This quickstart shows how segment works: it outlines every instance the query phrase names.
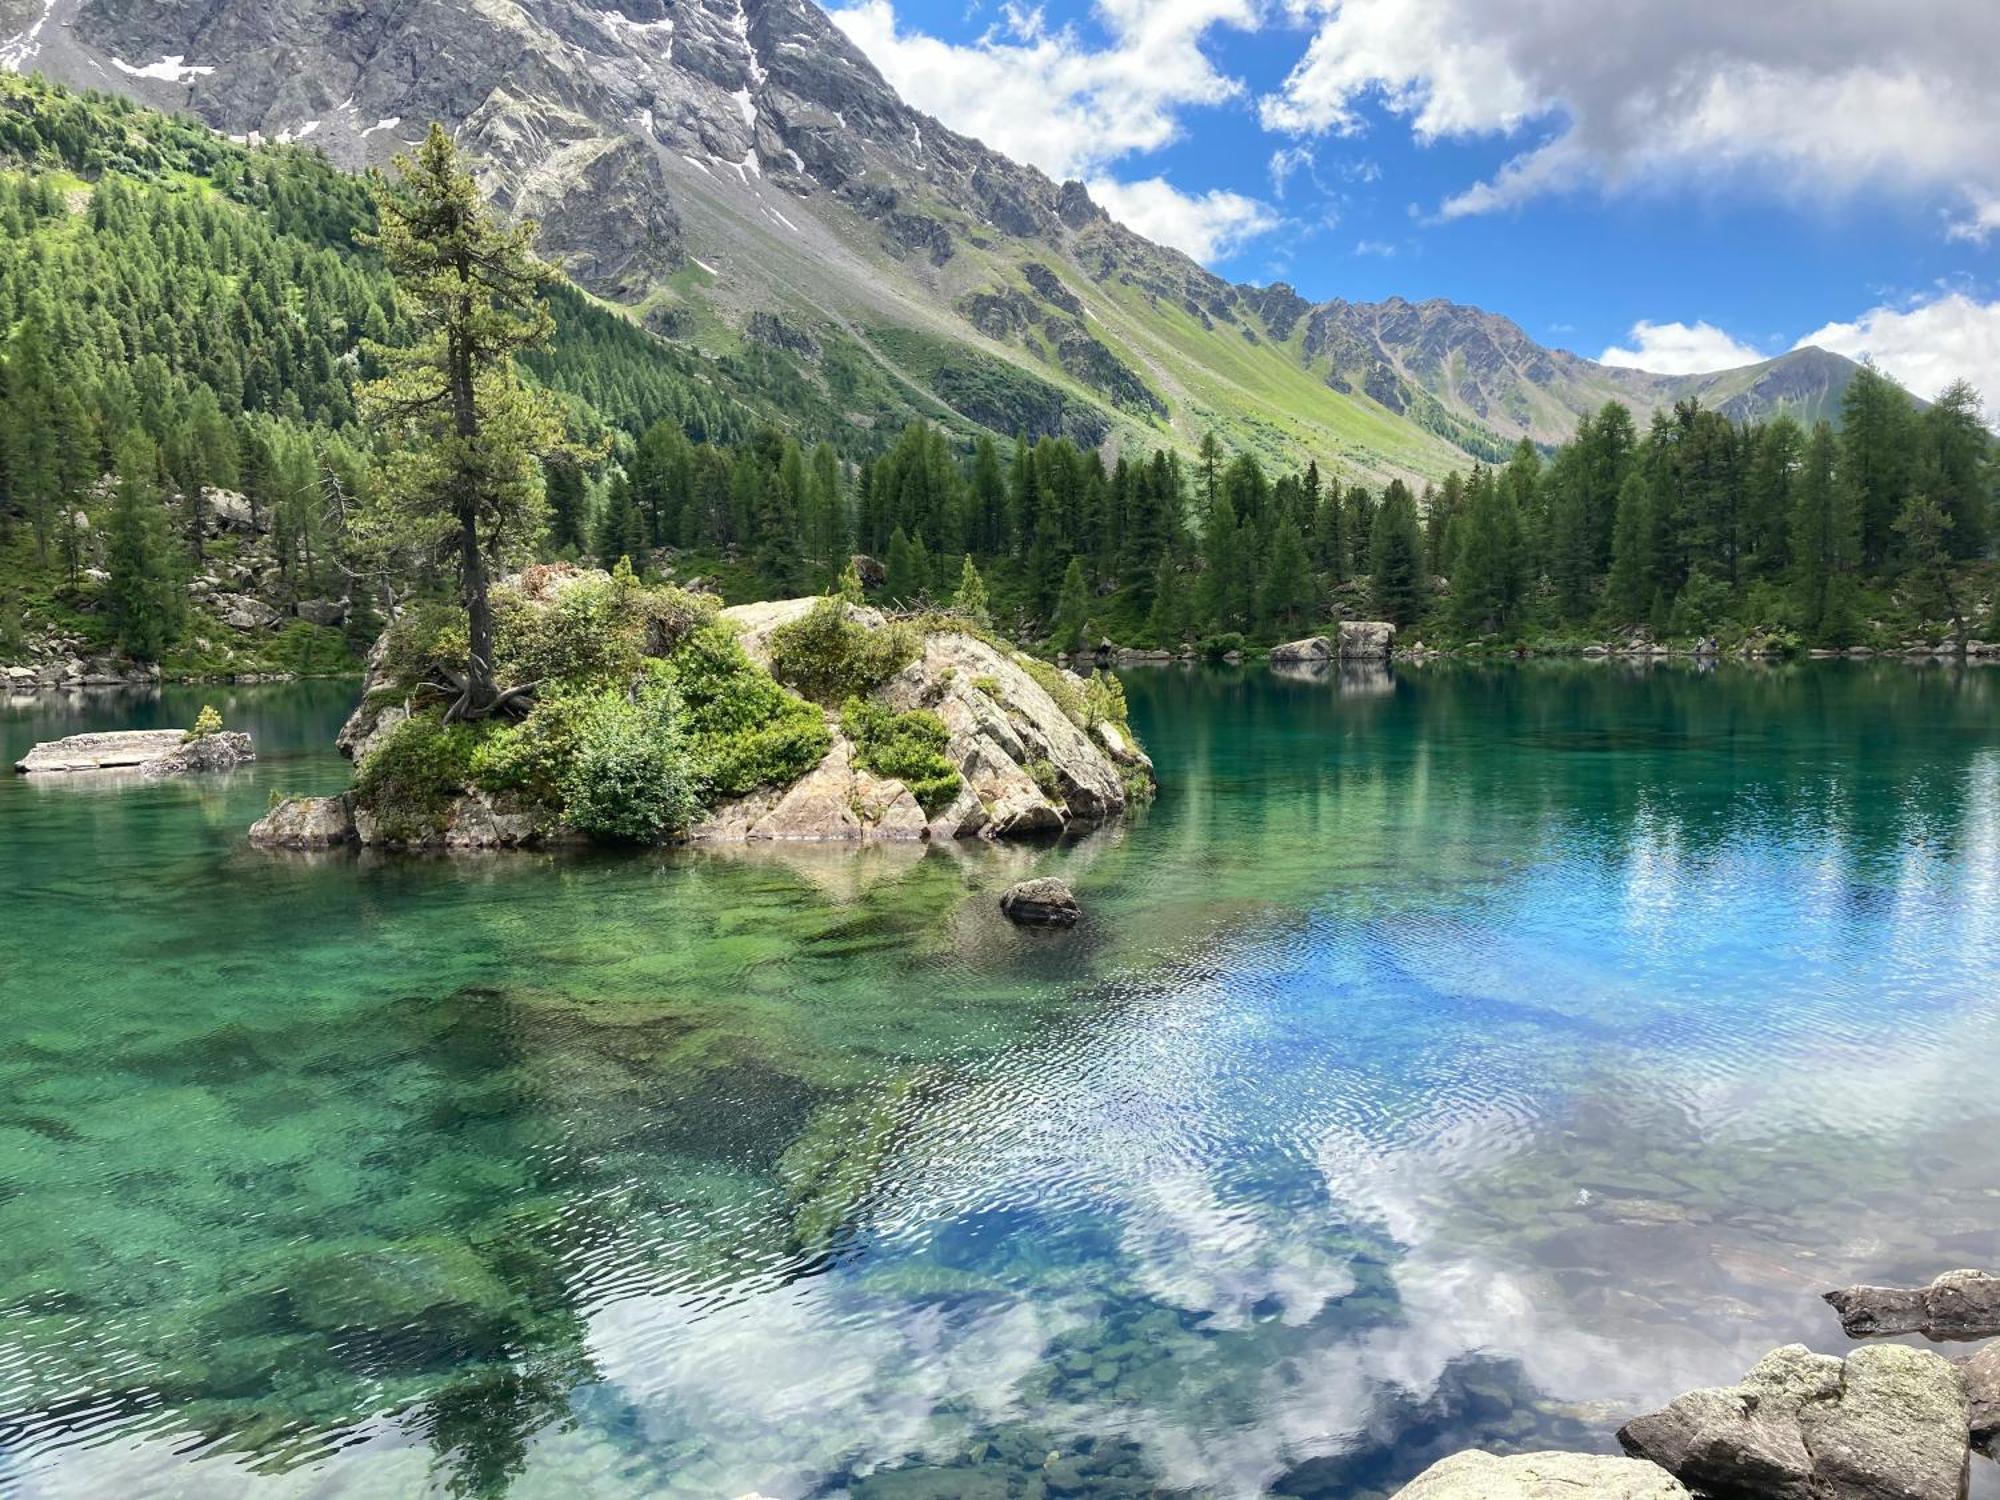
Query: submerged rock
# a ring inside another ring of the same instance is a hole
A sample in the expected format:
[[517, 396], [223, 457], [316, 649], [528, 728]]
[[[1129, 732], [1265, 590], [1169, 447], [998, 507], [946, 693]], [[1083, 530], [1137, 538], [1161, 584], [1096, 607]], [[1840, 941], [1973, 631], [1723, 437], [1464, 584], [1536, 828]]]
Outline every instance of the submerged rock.
[[258, 847], [315, 850], [332, 848], [358, 840], [354, 793], [348, 792], [329, 797], [290, 797], [279, 802], [249, 829], [249, 841]]
[[1629, 1454], [1652, 1461], [1710, 1500], [1961, 1500], [1968, 1455], [1968, 1401], [1958, 1370], [1936, 1353], [1895, 1345], [1862, 1349], [1844, 1360], [1791, 1345], [1769, 1353], [1738, 1386], [1695, 1391], [1679, 1397], [1661, 1411], [1630, 1421], [1617, 1435]]
[[1396, 1494], [1396, 1500], [1687, 1500], [1689, 1490], [1655, 1464], [1636, 1459], [1566, 1453], [1545, 1453], [1503, 1457], [1473, 1449], [1440, 1461]]
[[1082, 911], [1067, 883], [1056, 877], [1043, 877], [1017, 883], [1000, 897], [1000, 909], [1011, 920], [1021, 925], [1073, 926], [1079, 919]]
[[1858, 1285], [1825, 1294], [1825, 1299], [1839, 1315], [1844, 1331], [1853, 1338], [1918, 1333], [1935, 1340], [2000, 1336], [2000, 1278], [1975, 1270], [1956, 1270], [1942, 1274], [1926, 1287], [1909, 1289]]

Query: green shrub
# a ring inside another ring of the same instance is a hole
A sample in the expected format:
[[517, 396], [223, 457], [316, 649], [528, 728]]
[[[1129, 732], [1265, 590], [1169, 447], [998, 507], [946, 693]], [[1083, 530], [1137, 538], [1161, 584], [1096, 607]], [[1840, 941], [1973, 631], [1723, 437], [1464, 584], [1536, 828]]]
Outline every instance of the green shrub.
[[1102, 723], [1110, 723], [1129, 737], [1128, 709], [1121, 681], [1111, 673], [1099, 668], [1087, 679], [1082, 695], [1082, 709], [1085, 729], [1093, 728]]
[[850, 619], [845, 603], [834, 597], [818, 601], [805, 616], [773, 630], [770, 640], [772, 676], [812, 701], [829, 706], [872, 690], [914, 659], [921, 647], [915, 631], [900, 623], [873, 630]]
[[644, 624], [633, 597], [637, 591], [634, 585], [587, 577], [560, 587], [546, 603], [526, 598], [511, 590], [495, 593], [495, 651], [498, 675], [504, 682], [602, 686], [630, 679], [637, 669], [644, 640]]
[[539, 695], [532, 711], [520, 723], [495, 727], [476, 749], [470, 766], [475, 785], [488, 792], [516, 792], [545, 809], [553, 818], [562, 816], [565, 784], [576, 759], [593, 693], [557, 691]]
[[1049, 801], [1060, 807], [1067, 805], [1061, 789], [1061, 784], [1053, 763], [1043, 757], [1026, 762], [1024, 769]]
[[409, 605], [389, 629], [381, 665], [384, 678], [401, 693], [431, 678], [440, 664], [463, 672], [469, 649], [464, 610], [452, 603], [430, 599]]
[[679, 697], [668, 680], [655, 675], [642, 686], [636, 698], [619, 689], [607, 689], [590, 698], [580, 718], [575, 757], [563, 782], [566, 821], [591, 837], [614, 842], [649, 842], [684, 828], [701, 811], [694, 774], [683, 737]]
[[361, 805], [376, 817], [382, 836], [390, 841], [413, 842], [440, 830], [452, 801], [473, 783], [473, 761], [481, 741], [492, 727], [486, 724], [442, 724], [440, 715], [425, 713], [406, 719], [362, 761], [356, 784]]
[[842, 708], [842, 728], [856, 746], [856, 762], [877, 775], [900, 780], [928, 814], [935, 814], [950, 803], [961, 786], [961, 777], [945, 754], [950, 734], [938, 715], [922, 709], [897, 714], [866, 700], [850, 697]]
[[1245, 646], [1245, 637], [1239, 632], [1232, 631], [1205, 637], [1198, 643], [1198, 651], [1203, 658], [1211, 662], [1223, 661], [1229, 654], [1242, 652]]
[[192, 742], [211, 737], [223, 731], [224, 721], [219, 711], [212, 705], [204, 705], [199, 712], [192, 728], [183, 735], [184, 742]]
[[990, 675], [981, 675], [973, 679], [971, 685], [997, 703], [1001, 697], [1001, 688], [998, 679]]
[[1015, 660], [1050, 697], [1065, 716], [1080, 727], [1084, 727], [1085, 713], [1084, 701], [1076, 686], [1061, 669], [1046, 661], [1023, 654], [1017, 654]]
[[662, 667], [680, 692], [691, 760], [710, 797], [740, 796], [763, 785], [788, 785], [820, 762], [832, 742], [821, 712], [785, 689], [747, 657], [731, 630], [718, 622], [698, 627]]

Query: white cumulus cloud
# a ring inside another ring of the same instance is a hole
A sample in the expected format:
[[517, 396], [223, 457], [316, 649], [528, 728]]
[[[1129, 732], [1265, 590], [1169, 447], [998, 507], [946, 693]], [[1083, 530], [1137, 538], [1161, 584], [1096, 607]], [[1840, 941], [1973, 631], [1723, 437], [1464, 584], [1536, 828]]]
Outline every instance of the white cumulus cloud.
[[1130, 182], [1094, 177], [1087, 185], [1094, 199], [1116, 219], [1147, 238], [1174, 247], [1204, 263], [1228, 256], [1248, 241], [1277, 227], [1281, 219], [1269, 206], [1253, 198], [1217, 188], [1198, 194], [1185, 194], [1161, 176]]
[[1096, 46], [1074, 26], [1048, 30], [1039, 11], [1007, 7], [1005, 21], [969, 44], [952, 43], [903, 25], [890, 0], [863, 0], [828, 14], [910, 104], [1010, 157], [1032, 164], [1058, 179], [1085, 176], [1129, 154], [1165, 147], [1180, 136], [1183, 108], [1221, 104], [1242, 94], [1242, 82], [1216, 70], [1202, 48], [1207, 33], [1218, 25], [1254, 27], [1257, 15], [1252, 0], [1100, 0], [1095, 11], [1108, 41]]
[[1641, 320], [1631, 328], [1629, 345], [1608, 347], [1599, 357], [1599, 363], [1666, 374], [1707, 373], [1756, 363], [1771, 357], [1707, 322], [1654, 322]]
[[1187, 193], [1160, 176], [1123, 181], [1110, 170], [1117, 162], [1167, 146], [1183, 135], [1183, 111], [1226, 103], [1242, 95], [1242, 82], [1215, 69], [1202, 44], [1217, 26], [1256, 27], [1258, 0], [1098, 0], [1095, 11], [1105, 41], [1098, 45], [1073, 25], [1050, 30], [1039, 11], [1006, 6], [1003, 21], [969, 44], [952, 43], [906, 26], [890, 0], [862, 0], [828, 13], [910, 104], [997, 151], [1040, 168], [1054, 178], [1084, 178], [1097, 201], [1130, 228], [1205, 261], [1223, 256], [1280, 222], [1268, 205], [1227, 189]]
[[1544, 194], [1591, 186], [1615, 189], [1650, 182], [1755, 178], [1791, 193], [1832, 196], [1869, 183], [1950, 194], [1973, 212], [1967, 233], [1979, 231], [1982, 207], [2000, 197], [2000, 91], [1990, 87], [1991, 58], [2000, 53], [2000, 7], [1987, 0], [1766, 0], [1685, 0], [1678, 5], [1605, 9], [1598, 0], [1290, 0], [1316, 27], [1305, 55], [1259, 109], [1270, 128], [1300, 134], [1357, 132], [1363, 103], [1373, 100], [1406, 120], [1417, 139], [1535, 136], [1500, 172], [1449, 197], [1440, 208], [1446, 218], [1507, 208]]
[[2000, 414], [2000, 299], [1982, 302], [1959, 291], [1900, 307], [1881, 305], [1848, 322], [1830, 322], [1799, 339], [1799, 346], [1816, 345], [1857, 359], [1869, 358], [1915, 394], [1929, 399], [1955, 380], [1966, 379], [1981, 391], [1989, 418]]

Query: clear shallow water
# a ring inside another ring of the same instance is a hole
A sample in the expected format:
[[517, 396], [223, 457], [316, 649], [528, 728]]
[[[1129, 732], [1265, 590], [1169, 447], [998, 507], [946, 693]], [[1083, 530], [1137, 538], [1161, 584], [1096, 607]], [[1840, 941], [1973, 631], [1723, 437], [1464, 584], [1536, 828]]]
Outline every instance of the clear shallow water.
[[[395, 859], [263, 855], [241, 838], [273, 790], [331, 790], [346, 770], [327, 748], [351, 686], [171, 689], [162, 702], [31, 703], [0, 710], [0, 754], [83, 727], [189, 721], [204, 700], [259, 737], [257, 769], [208, 782], [0, 785], [0, 1492], [8, 1495], [856, 1497], [1377, 1495], [1464, 1444], [1602, 1446], [1636, 1406], [1736, 1375], [1776, 1341], [1845, 1348], [1819, 1288], [2000, 1261], [2000, 712], [2000, 675], [1833, 663], [1775, 671], [1427, 670], [1373, 683], [1134, 672], [1130, 697], [1167, 791], [1125, 827], [1060, 849]], [[1070, 935], [1015, 933], [993, 908], [999, 889], [1031, 870], [1068, 875], [1091, 915]]]

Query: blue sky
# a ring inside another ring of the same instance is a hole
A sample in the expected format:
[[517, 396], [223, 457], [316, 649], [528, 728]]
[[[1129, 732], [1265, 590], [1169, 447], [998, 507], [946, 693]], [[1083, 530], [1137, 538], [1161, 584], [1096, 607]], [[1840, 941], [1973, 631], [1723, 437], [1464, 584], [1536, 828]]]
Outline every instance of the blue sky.
[[1611, 21], [1601, 0], [1052, 0], [1034, 9], [984, 0], [835, 0], [834, 16], [912, 103], [1055, 176], [1082, 176], [1114, 214], [1238, 280], [1289, 280], [1310, 298], [1450, 297], [1511, 316], [1539, 341], [1676, 372], [1727, 367], [1811, 341], [1873, 357], [1921, 395], [1962, 374], [2000, 399], [2000, 97], [1986, 74], [2000, 50], [2000, 6], [1989, 0], [1689, 0]]

